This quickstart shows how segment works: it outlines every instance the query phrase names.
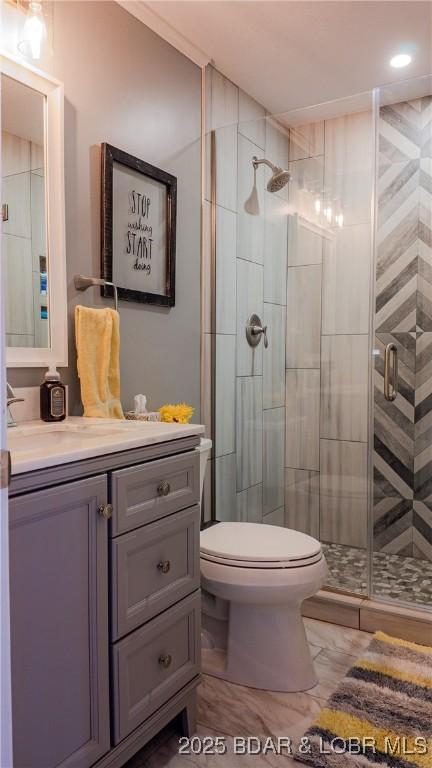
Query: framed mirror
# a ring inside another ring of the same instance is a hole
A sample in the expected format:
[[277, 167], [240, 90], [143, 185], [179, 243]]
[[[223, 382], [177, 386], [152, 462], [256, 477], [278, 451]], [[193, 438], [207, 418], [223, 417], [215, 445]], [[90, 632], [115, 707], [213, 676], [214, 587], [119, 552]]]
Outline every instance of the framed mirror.
[[6, 362], [8, 367], [44, 367], [48, 364], [67, 366], [67, 314], [65, 244], [63, 87], [61, 83], [8, 55], [0, 54], [1, 138], [1, 182], [2, 256], [5, 267]]

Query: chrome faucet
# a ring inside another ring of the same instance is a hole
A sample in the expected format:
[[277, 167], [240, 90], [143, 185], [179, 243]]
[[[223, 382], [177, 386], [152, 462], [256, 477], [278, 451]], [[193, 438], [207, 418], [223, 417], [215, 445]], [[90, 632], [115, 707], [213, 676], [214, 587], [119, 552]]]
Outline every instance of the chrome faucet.
[[24, 398], [16, 397], [14, 390], [8, 382], [6, 382], [7, 390], [7, 398], [6, 402], [7, 406], [7, 427], [13, 427], [17, 425], [12, 415], [10, 408], [11, 405], [18, 402], [24, 402]]

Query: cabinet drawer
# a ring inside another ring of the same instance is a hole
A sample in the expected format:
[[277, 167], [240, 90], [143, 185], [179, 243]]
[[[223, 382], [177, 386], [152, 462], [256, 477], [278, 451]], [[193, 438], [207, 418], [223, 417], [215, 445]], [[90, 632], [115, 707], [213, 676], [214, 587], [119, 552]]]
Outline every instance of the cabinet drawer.
[[200, 579], [199, 556], [199, 538], [200, 516], [199, 507], [195, 506], [113, 539], [111, 543], [112, 583], [112, 638], [116, 640], [128, 633], [198, 588]]
[[199, 673], [200, 647], [200, 591], [196, 592], [114, 645], [112, 649], [113, 693], [113, 714], [114, 744], [117, 744]]
[[199, 454], [195, 450], [184, 454], [155, 461], [134, 467], [113, 472], [111, 478], [111, 492], [113, 507], [113, 514], [111, 526], [111, 535], [115, 536], [161, 518], [167, 515], [198, 503], [199, 499]]

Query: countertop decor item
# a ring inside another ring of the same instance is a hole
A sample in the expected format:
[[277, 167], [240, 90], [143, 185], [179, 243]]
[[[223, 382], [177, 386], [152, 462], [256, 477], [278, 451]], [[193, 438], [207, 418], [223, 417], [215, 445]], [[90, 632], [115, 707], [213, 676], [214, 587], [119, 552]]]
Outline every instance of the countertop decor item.
[[102, 296], [113, 296], [112, 283], [117, 286], [119, 299], [171, 307], [175, 305], [176, 204], [177, 188], [177, 179], [172, 175], [105, 142], [102, 146], [102, 231], [101, 235], [102, 259], [102, 279], [106, 282], [101, 288]]
[[161, 407], [159, 410], [162, 422], [186, 424], [189, 423], [194, 412], [194, 408], [186, 403], [181, 403], [177, 404], [167, 404]]
[[412, 768], [429, 768], [431, 764], [432, 744], [431, 727], [432, 647], [401, 640], [377, 631], [365, 655], [354, 664], [326, 703], [314, 723], [303, 736], [294, 755], [295, 759], [315, 768], [351, 768], [374, 766], [403, 766], [408, 765]]

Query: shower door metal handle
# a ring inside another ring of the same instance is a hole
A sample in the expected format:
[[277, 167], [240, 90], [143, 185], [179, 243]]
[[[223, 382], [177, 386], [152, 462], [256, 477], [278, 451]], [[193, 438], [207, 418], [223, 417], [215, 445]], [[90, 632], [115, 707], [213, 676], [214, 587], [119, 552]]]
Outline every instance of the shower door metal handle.
[[[384, 395], [386, 400], [392, 402], [396, 399], [398, 392], [398, 351], [396, 346], [393, 342], [386, 345], [384, 353]], [[392, 357], [392, 366], [389, 365]]]
[[268, 348], [267, 326], [263, 326], [260, 317], [256, 314], [252, 314], [249, 318], [246, 325], [246, 335], [248, 343], [252, 347], [256, 347], [259, 343], [261, 339], [261, 336], [263, 336], [264, 342], [264, 347]]

